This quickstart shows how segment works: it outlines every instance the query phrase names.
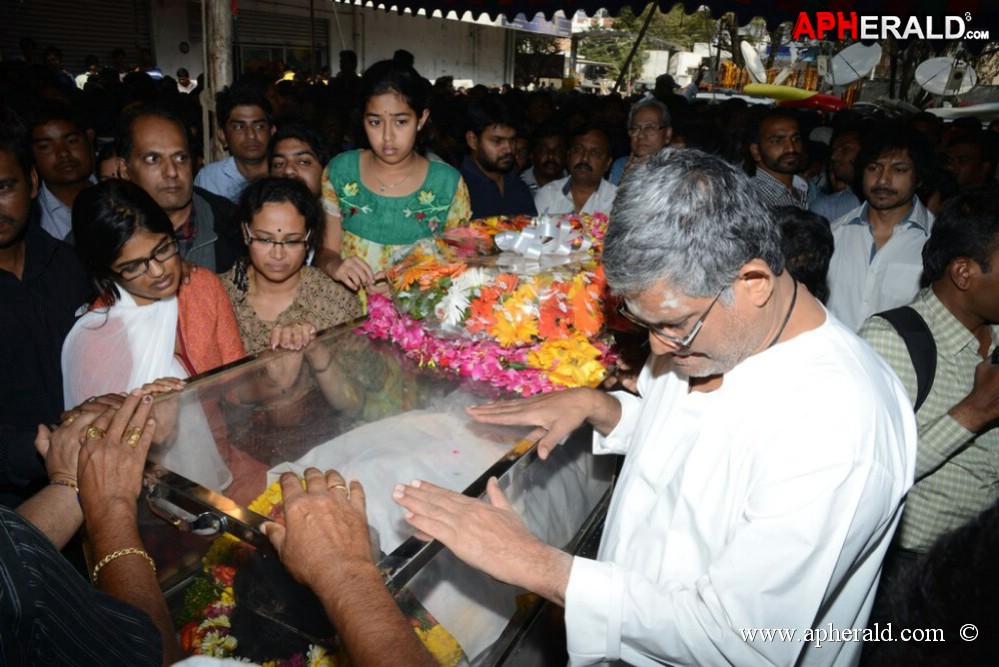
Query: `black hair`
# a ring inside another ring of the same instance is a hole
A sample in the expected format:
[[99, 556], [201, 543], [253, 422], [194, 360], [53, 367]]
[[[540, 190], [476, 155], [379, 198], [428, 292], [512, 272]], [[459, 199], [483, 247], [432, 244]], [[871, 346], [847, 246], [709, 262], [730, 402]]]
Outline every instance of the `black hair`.
[[925, 206], [935, 193], [939, 193], [940, 202], [945, 202], [959, 194], [960, 189], [954, 174], [949, 170], [934, 163], [929, 170], [923, 182], [917, 189], [916, 194]]
[[84, 62], [85, 66], [88, 68], [92, 65], [99, 65], [99, 60], [97, 56], [92, 54], [90, 54], [85, 57]]
[[861, 140], [861, 147], [855, 161], [855, 176], [854, 191], [859, 195], [864, 192], [863, 187], [864, 173], [867, 167], [886, 153], [905, 151], [914, 164], [917, 189], [921, 185], [932, 167], [932, 152], [924, 135], [912, 127], [894, 122], [887, 122], [872, 126]]
[[0, 151], [13, 153], [22, 170], [24, 179], [30, 179], [30, 175], [33, 164], [33, 155], [28, 138], [28, 133], [19, 116], [11, 109], [7, 107], [0, 107]]
[[235, 219], [238, 224], [250, 224], [254, 216], [268, 203], [291, 203], [304, 218], [306, 230], [309, 234], [308, 249], [315, 249], [322, 228], [323, 213], [316, 198], [306, 185], [296, 179], [277, 177], [265, 177], [253, 181], [244, 190], [240, 198]]
[[498, 125], [516, 127], [509, 105], [499, 95], [490, 95], [471, 104], [468, 109], [466, 117], [466, 129], [479, 137], [488, 128]]
[[549, 121], [541, 124], [533, 131], [530, 138], [532, 147], [542, 140], [551, 137], [557, 137], [562, 138], [565, 142], [566, 138], [565, 133], [562, 127], [559, 123]]
[[403, 49], [397, 49], [393, 55], [393, 60], [401, 64], [409, 67], [413, 67], [415, 63], [415, 56], [407, 50]]
[[62, 54], [61, 50], [53, 45], [49, 45], [45, 48], [44, 53], [45, 57], [51, 55], [55, 55], [61, 62], [62, 58]]
[[828, 220], [822, 215], [793, 206], [782, 206], [774, 209], [774, 217], [781, 228], [782, 236], [781, 244], [788, 270], [793, 277], [808, 288], [816, 298], [825, 303], [829, 295], [827, 280], [828, 269], [834, 248], [834, 240]]
[[611, 135], [606, 126], [596, 123], [588, 123], [577, 128], [570, 132], [568, 136], [568, 144], [571, 145], [573, 140], [583, 135], [593, 132], [597, 132], [602, 134], [607, 142], [610, 151], [612, 148]]
[[216, 120], [219, 127], [223, 129], [234, 108], [240, 106], [257, 106], [263, 110], [269, 123], [272, 122], [272, 106], [260, 89], [252, 85], [244, 83], [238, 83], [225, 88], [216, 95]]
[[190, 151], [187, 129], [183, 121], [174, 113], [162, 107], [150, 105], [135, 108], [123, 115], [120, 119], [116, 127], [114, 143], [116, 153], [119, 157], [127, 162], [131, 157], [134, 141], [132, 134], [132, 127], [136, 120], [145, 117], [153, 117], [162, 119], [176, 124], [184, 138], [186, 150]]
[[425, 79], [423, 79], [413, 67], [402, 64], [394, 60], [383, 60], [374, 64], [365, 71], [360, 84], [360, 100], [362, 117], [366, 105], [370, 98], [392, 92], [399, 94], [413, 110], [419, 118], [428, 106], [430, 87]]
[[76, 127], [80, 132], [85, 134], [89, 126], [75, 108], [65, 103], [50, 102], [33, 107], [25, 116], [25, 123], [29, 138], [37, 127], [55, 121], [60, 121], [68, 123]]
[[351, 63], [352, 63], [356, 66], [358, 63], [358, 57], [356, 52], [352, 50], [341, 50], [339, 53], [339, 58]]
[[72, 227], [76, 251], [90, 277], [92, 283], [108, 305], [112, 305], [121, 296], [115, 281], [116, 274], [110, 269], [119, 256], [124, 245], [140, 229], [156, 234], [166, 234], [172, 239], [174, 234], [173, 226], [167, 215], [144, 189], [134, 183], [119, 179], [110, 179], [85, 189], [76, 197], [72, 210]]
[[118, 157], [113, 141], [103, 145], [97, 153], [97, 163], [99, 163], [114, 158]]
[[970, 144], [979, 146], [980, 161], [990, 163], [990, 169], [986, 177], [986, 183], [992, 183], [994, 176], [999, 156], [999, 149], [994, 132], [978, 129], [977, 131], [958, 134], [950, 138], [947, 143], [947, 148], [963, 144]]
[[188, 77], [189, 79], [189, 71], [185, 68], [182, 67], [177, 70], [176, 74], [178, 78], [183, 77]]
[[759, 144], [761, 140], [761, 133], [763, 124], [768, 121], [774, 119], [785, 119], [795, 121], [801, 128], [800, 115], [796, 110], [780, 107], [776, 107], [767, 110], [760, 115], [753, 124], [751, 133], [750, 144]]
[[[999, 648], [999, 608], [995, 604], [995, 595], [999, 585], [999, 573], [994, 565], [995, 552], [999, 547], [999, 503], [995, 503], [953, 531], [940, 537], [926, 554], [889, 581], [886, 589], [894, 625], [903, 628], [935, 628], [940, 635], [929, 642], [878, 642], [876, 661], [869, 664], [914, 667], [935, 667], [942, 665], [982, 666], [995, 664]], [[966, 619], [975, 622], [970, 628], [977, 633], [977, 641], [970, 641], [965, 631], [968, 627], [959, 625]]]
[[296, 123], [282, 124], [272, 136], [268, 146], [268, 164], [273, 160], [276, 144], [285, 139], [296, 139], [309, 145], [315, 154], [319, 163], [326, 166], [330, 159], [330, 151], [319, 133], [304, 124]]
[[921, 283], [924, 287], [943, 277], [950, 263], [956, 258], [967, 257], [978, 263], [984, 273], [993, 270], [988, 260], [999, 243], [999, 190], [993, 187], [974, 190], [957, 196], [944, 204], [934, 222], [931, 233], [922, 250], [923, 272]]

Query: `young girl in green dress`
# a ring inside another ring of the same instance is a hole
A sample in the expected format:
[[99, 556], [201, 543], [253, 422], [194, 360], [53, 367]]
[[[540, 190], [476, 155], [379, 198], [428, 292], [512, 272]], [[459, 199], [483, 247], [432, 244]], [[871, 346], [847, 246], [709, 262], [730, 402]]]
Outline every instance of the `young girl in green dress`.
[[366, 70], [361, 83], [362, 121], [370, 148], [343, 153], [331, 160], [323, 174], [323, 205], [325, 212], [325, 227], [322, 246], [316, 256], [314, 264], [351, 289], [368, 288], [380, 279], [392, 252], [438, 232], [466, 223], [470, 216], [468, 191], [457, 170], [443, 163], [431, 161], [416, 152], [417, 136], [428, 118], [429, 86], [413, 68], [391, 61], [381, 61]]

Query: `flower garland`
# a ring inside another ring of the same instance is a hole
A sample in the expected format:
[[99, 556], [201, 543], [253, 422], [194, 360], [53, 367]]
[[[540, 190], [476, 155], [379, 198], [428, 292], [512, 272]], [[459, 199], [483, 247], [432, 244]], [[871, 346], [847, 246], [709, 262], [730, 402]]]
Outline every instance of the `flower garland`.
[[606, 366], [613, 362], [615, 356], [609, 348], [600, 341], [591, 341], [580, 333], [565, 339], [556, 339], [519, 347], [504, 347], [497, 342], [462, 338], [450, 339], [442, 337], [425, 323], [398, 312], [389, 299], [382, 295], [371, 294], [368, 303], [368, 317], [357, 331], [375, 339], [391, 340], [420, 365], [441, 369], [525, 396], [548, 392], [562, 387], [595, 386], [606, 376]]
[[[373, 338], [390, 340], [421, 365], [439, 368], [526, 396], [566, 387], [597, 386], [616, 357], [600, 337], [605, 321], [603, 309], [605, 281], [599, 258], [608, 218], [600, 214], [562, 217], [591, 243], [592, 251], [558, 258], [525, 272], [497, 266], [497, 258], [482, 255], [496, 252], [491, 242], [498, 232], [522, 230], [533, 221], [528, 216], [486, 218], [445, 234], [444, 238], [417, 243], [386, 272], [392, 291], [392, 300], [376, 294], [368, 296], [368, 318], [358, 331]], [[500, 257], [506, 267], [520, 260]]]
[[[237, 605], [232, 586], [239, 565], [250, 549], [235, 537], [225, 534], [215, 539], [203, 559], [203, 576], [195, 581], [185, 593], [184, 610], [180, 619], [180, 637], [182, 649], [188, 654], [223, 658], [237, 656], [238, 641], [231, 633], [230, 619]], [[464, 655], [460, 646], [452, 635], [410, 597], [402, 600], [402, 604], [414, 607], [404, 611], [418, 637], [440, 666], [453, 667], [460, 663]], [[285, 659], [264, 661], [263, 667], [345, 667], [351, 664], [342, 647], [333, 652], [323, 646], [312, 644], [306, 652], [294, 654]], [[280, 482], [274, 482], [261, 495], [248, 505], [248, 509], [272, 520], [283, 521], [283, 503]]]

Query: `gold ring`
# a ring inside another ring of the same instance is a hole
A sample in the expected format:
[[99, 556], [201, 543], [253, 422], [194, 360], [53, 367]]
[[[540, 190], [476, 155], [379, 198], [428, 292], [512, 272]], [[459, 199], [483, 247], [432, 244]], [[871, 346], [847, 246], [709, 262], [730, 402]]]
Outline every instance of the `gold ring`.
[[330, 490], [337, 489], [342, 490], [349, 498], [350, 492], [349, 488], [343, 484], [337, 484], [330, 487], [329, 486]]
[[80, 413], [72, 413], [59, 425], [64, 427], [72, 424], [80, 415]]
[[141, 438], [142, 434], [142, 429], [138, 427], [133, 426], [125, 432], [126, 437], [125, 442], [132, 447], [135, 447]]
[[100, 439], [106, 437], [106, 431], [99, 427], [91, 425], [93, 426], [89, 426], [85, 434], [86, 439]]

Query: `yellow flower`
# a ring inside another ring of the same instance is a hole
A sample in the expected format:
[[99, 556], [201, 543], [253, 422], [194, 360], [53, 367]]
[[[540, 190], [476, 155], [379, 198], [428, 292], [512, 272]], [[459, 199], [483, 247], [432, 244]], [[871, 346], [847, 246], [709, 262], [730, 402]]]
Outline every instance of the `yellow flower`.
[[271, 512], [275, 505], [280, 504], [283, 498], [280, 483], [279, 481], [275, 481], [264, 492], [248, 505], [248, 509], [262, 516], [266, 516]]
[[426, 205], [432, 204], [435, 198], [434, 192], [425, 190], [421, 190], [419, 194], [418, 199], [419, 203]]
[[460, 663], [463, 657], [463, 651], [455, 638], [442, 626], [438, 624], [427, 630], [419, 628], [413, 628], [420, 639], [440, 667], [454, 667]]
[[343, 193], [348, 196], [352, 197], [358, 195], [359, 191], [358, 183], [354, 182], [348, 182], [343, 187]]
[[578, 334], [568, 339], [548, 341], [542, 344], [539, 349], [531, 351], [528, 355], [528, 364], [532, 367], [545, 371], [551, 381], [568, 387], [595, 386], [605, 378], [606, 370], [600, 360], [601, 352], [589, 343], [585, 337]]
[[233, 591], [231, 587], [226, 587], [222, 593], [220, 597], [220, 603], [227, 606], [233, 605], [235, 604]]

